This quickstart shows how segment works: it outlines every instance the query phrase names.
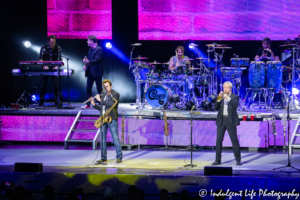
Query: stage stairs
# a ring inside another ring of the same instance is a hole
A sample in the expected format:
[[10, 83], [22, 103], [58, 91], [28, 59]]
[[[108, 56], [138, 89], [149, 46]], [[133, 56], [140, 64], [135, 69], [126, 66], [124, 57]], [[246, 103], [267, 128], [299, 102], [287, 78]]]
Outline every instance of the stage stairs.
[[[76, 129], [77, 126], [79, 122], [93, 122], [96, 120], [94, 119], [82, 119], [82, 111], [79, 111], [72, 125], [69, 130], [67, 135], [65, 138], [64, 143], [64, 147], [65, 149], [69, 149], [69, 143], [72, 142], [81, 142], [92, 143], [92, 146], [93, 150], [97, 150], [97, 146], [99, 142], [100, 138], [100, 128], [96, 129]], [[95, 135], [92, 140], [82, 139], [72, 139], [74, 132], [95, 132]]]
[[[69, 130], [67, 135], [65, 138], [64, 143], [64, 147], [65, 149], [69, 149], [69, 143], [71, 142], [78, 143], [76, 142], [92, 143], [92, 146], [93, 150], [97, 150], [97, 146], [100, 140], [101, 133], [101, 129], [76, 129], [77, 126], [80, 121], [81, 123], [88, 122], [93, 122], [97, 119], [82, 119], [83, 114], [82, 111], [79, 111], [72, 125]], [[74, 132], [94, 132], [95, 134], [95, 135], [92, 140], [84, 139], [72, 139]], [[127, 147], [128, 150], [131, 150], [133, 146], [134, 147], [138, 147], [139, 150], [140, 148], [140, 144], [125, 144], [124, 141], [121, 141], [121, 146], [123, 147]], [[128, 140], [129, 142], [129, 137]]]
[[289, 149], [289, 154], [292, 154], [293, 152], [293, 148], [300, 148], [300, 143], [296, 143], [297, 137], [300, 137], [300, 133], [297, 131], [299, 131], [300, 121], [300, 117], [299, 117], [296, 124], [295, 128], [291, 137]]

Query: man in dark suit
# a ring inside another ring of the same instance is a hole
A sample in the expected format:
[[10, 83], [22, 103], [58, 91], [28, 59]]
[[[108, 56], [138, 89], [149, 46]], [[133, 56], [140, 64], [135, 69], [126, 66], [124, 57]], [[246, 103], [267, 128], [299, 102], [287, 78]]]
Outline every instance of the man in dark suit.
[[[87, 99], [91, 97], [92, 97], [92, 87], [95, 81], [97, 88], [98, 94], [101, 94], [102, 90], [102, 75], [103, 77], [102, 59], [103, 49], [98, 45], [98, 41], [96, 36], [94, 35], [89, 35], [88, 38], [87, 43], [90, 48], [88, 53], [88, 57], [83, 59], [85, 66], [82, 68], [86, 71], [85, 75], [87, 78], [87, 84], [86, 88], [87, 94]], [[86, 105], [80, 108], [84, 109], [90, 108], [90, 103], [89, 101]]]
[[216, 153], [216, 157], [215, 162], [211, 165], [220, 165], [221, 163], [222, 144], [224, 136], [226, 130], [228, 131], [232, 144], [235, 158], [237, 162], [236, 165], [239, 166], [241, 165], [241, 158], [239, 142], [237, 136], [237, 126], [240, 125], [237, 112], [237, 108], [239, 104], [239, 96], [232, 93], [232, 82], [226, 81], [223, 85], [223, 91], [220, 92], [217, 102], [215, 104], [215, 110], [218, 110], [217, 121], [216, 119], [217, 130]]

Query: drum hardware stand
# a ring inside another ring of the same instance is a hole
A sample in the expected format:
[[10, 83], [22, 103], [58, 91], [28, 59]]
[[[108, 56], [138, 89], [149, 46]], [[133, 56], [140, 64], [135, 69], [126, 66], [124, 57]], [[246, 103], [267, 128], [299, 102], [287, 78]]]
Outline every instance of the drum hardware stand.
[[[277, 133], [276, 128], [276, 120], [274, 114], [273, 115], [271, 120], [272, 124], [272, 133], [274, 136], [274, 144], [273, 148], [268, 148], [269, 151], [275, 151], [275, 152], [280, 149], [276, 146], [276, 137]], [[268, 131], [269, 129], [269, 120], [268, 122]], [[269, 134], [269, 131], [268, 132]]]
[[189, 164], [184, 165], [184, 167], [193, 167], [191, 168], [198, 166], [194, 164], [193, 163], [193, 154], [192, 156], [193, 150], [193, 144], [192, 140], [193, 124], [193, 112], [194, 106], [193, 106], [190, 113], [190, 123], [191, 127], [190, 138], [191, 139], [190, 142], [191, 151], [190, 149], [191, 155], [191, 163]]
[[269, 133], [269, 120], [268, 123], [268, 135], [266, 134], [264, 135], [265, 141], [265, 145], [264, 149], [262, 149], [258, 152], [265, 152], [265, 153], [269, 152], [269, 149], [267, 148], [267, 144], [269, 140], [267, 140]]
[[[288, 95], [288, 100], [287, 115], [287, 124], [288, 140], [288, 150], [290, 147], [290, 138], [289, 134], [290, 130], [290, 111], [289, 104], [290, 98]], [[285, 166], [272, 169], [274, 170], [286, 168], [289, 168], [287, 167], [300, 171], [300, 169], [297, 168], [292, 166], [291, 163], [290, 155], [290, 151], [288, 151], [288, 164]]]

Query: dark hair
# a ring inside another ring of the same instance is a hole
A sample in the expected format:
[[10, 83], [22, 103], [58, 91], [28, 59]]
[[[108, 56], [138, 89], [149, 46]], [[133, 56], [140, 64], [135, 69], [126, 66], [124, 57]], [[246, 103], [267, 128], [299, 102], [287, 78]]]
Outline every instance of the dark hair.
[[176, 48], [176, 52], [178, 52], [179, 48], [182, 52], [183, 54], [184, 52], [184, 47], [183, 46], [179, 46]]
[[47, 38], [48, 43], [50, 40], [51, 39], [56, 40], [56, 36], [54, 35], [49, 35]]
[[95, 43], [99, 42], [98, 41], [97, 37], [94, 35], [89, 35], [88, 38], [88, 40], [91, 40]]
[[269, 38], [265, 38], [261, 41], [264, 42], [265, 42], [271, 45], [271, 39]]

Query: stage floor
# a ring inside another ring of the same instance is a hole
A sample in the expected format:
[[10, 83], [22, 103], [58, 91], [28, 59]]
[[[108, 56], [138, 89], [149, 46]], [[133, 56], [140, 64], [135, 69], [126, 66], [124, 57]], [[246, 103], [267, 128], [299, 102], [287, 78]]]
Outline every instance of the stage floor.
[[[157, 175], [161, 174], [176, 175], [203, 175], [204, 166], [210, 166], [215, 158], [215, 151], [211, 150], [193, 151], [193, 164], [198, 165], [193, 168], [183, 166], [190, 163], [190, 151], [174, 150], [176, 151], [155, 150], [154, 147], [145, 147], [140, 150], [123, 150], [123, 163], [116, 165], [115, 151], [113, 146], [110, 146], [107, 153], [108, 157], [108, 165], [93, 165], [93, 161], [100, 158], [100, 151], [86, 150], [82, 147], [78, 149], [67, 150], [63, 150], [63, 144], [54, 146], [50, 145], [54, 148], [40, 145], [40, 147], [7, 145], [0, 149], [0, 161], [1, 171], [13, 171], [14, 163], [18, 162], [35, 163], [43, 163], [44, 167], [44, 172], [58, 172], [81, 173], [94, 173], [117, 174], [146, 174]], [[242, 166], [236, 166], [236, 162], [231, 148], [223, 150], [222, 157], [222, 165], [219, 167], [233, 167], [233, 175], [262, 174], [269, 176], [290, 176], [292, 171], [293, 177], [300, 177], [300, 173], [296, 170], [286, 168], [275, 171], [272, 169], [287, 165], [288, 154], [280, 149], [277, 152], [271, 151], [269, 153], [251, 152], [247, 150], [242, 150]], [[300, 168], [300, 150], [295, 150], [291, 158], [292, 166]]]

